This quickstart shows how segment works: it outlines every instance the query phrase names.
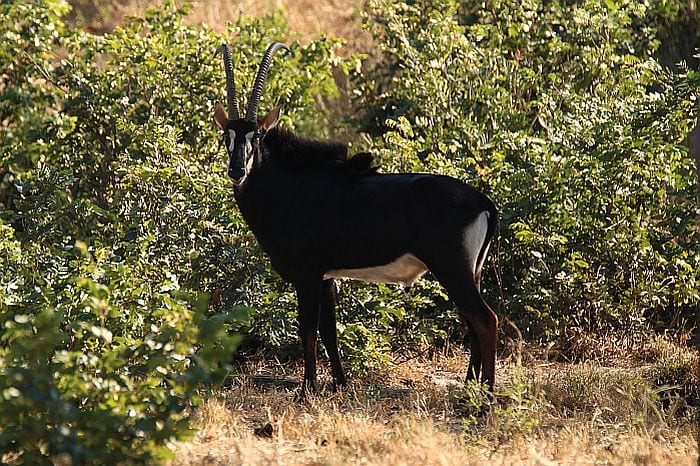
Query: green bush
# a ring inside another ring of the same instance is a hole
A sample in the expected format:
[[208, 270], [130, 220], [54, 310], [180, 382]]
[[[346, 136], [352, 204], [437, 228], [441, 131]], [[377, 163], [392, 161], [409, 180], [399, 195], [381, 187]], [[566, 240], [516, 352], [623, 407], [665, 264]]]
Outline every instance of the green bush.
[[[246, 333], [249, 343], [279, 352], [298, 352], [293, 291], [272, 270], [235, 208], [212, 115], [213, 102], [225, 99], [222, 61], [212, 53], [224, 40], [232, 46], [240, 95], [245, 95], [266, 45], [289, 35], [282, 16], [243, 17], [224, 34], [182, 24], [187, 8], [168, 4], [101, 36], [65, 27], [61, 19], [69, 9], [63, 0], [9, 1], [0, 5], [0, 297], [0, 451], [14, 454], [30, 465], [69, 457], [74, 463], [137, 462], [163, 457], [167, 440], [187, 434], [187, 420], [201, 393], [232, 370], [227, 361]], [[375, 143], [386, 171], [432, 171], [467, 179], [493, 197], [502, 209], [501, 235], [490, 260], [485, 295], [531, 339], [553, 340], [582, 331], [637, 338], [654, 328], [679, 330], [692, 315], [697, 296], [698, 255], [693, 251], [694, 186], [692, 164], [680, 142], [694, 114], [700, 77], [695, 71], [672, 75], [653, 60], [657, 19], [671, 14], [664, 2], [475, 2], [373, 2], [372, 19], [383, 54], [358, 87], [363, 129], [382, 135]], [[386, 360], [390, 351], [435, 346], [457, 337], [457, 314], [435, 281], [422, 279], [409, 292], [391, 286], [342, 283], [339, 310], [340, 346], [353, 371], [361, 372]], [[328, 103], [336, 96], [333, 69], [358, 70], [359, 59], [336, 57], [337, 40], [322, 38], [280, 54], [271, 70], [261, 108], [283, 103], [283, 125], [306, 135], [327, 137], [342, 119]], [[513, 425], [530, 429], [528, 416], [517, 416]]]
[[[188, 433], [188, 418], [201, 390], [225, 377], [242, 328], [257, 331], [267, 315], [279, 310], [280, 305], [256, 313], [247, 305], [261, 299], [253, 284], [260, 280], [276, 280], [234, 207], [230, 185], [224, 174], [225, 156], [217, 151], [218, 135], [212, 120], [214, 101], [225, 99], [222, 61], [212, 53], [225, 40], [235, 48], [236, 72], [241, 94], [245, 95], [266, 45], [288, 34], [282, 17], [243, 18], [224, 35], [182, 24], [187, 9], [167, 5], [102, 36], [67, 29], [60, 20], [69, 7], [61, 0], [31, 2], [5, 2], [0, 8], [0, 33], [5, 41], [0, 52], [0, 115], [2, 139], [0, 146], [0, 323], [0, 451], [16, 453], [27, 465], [67, 456], [76, 464], [144, 461], [167, 454], [166, 441]], [[334, 96], [333, 66], [344, 63], [332, 54], [338, 41], [322, 38], [307, 45], [294, 44], [272, 67], [262, 107], [271, 107], [278, 98], [285, 104], [284, 124], [308, 133], [327, 126], [326, 112], [313, 106], [317, 98]]]
[[650, 329], [680, 329], [691, 321], [698, 298], [697, 279], [700, 261], [692, 246], [695, 213], [693, 164], [681, 143], [694, 117], [698, 88], [698, 73], [671, 74], [651, 58], [655, 45], [652, 12], [665, 11], [660, 3], [614, 2], [518, 2], [514, 1], [460, 2], [445, 0], [437, 2], [374, 1], [368, 21], [382, 42], [382, 58], [362, 81], [361, 106], [365, 109], [364, 128], [384, 134], [376, 148], [389, 170], [427, 171], [449, 174], [471, 182], [494, 198], [502, 213], [500, 235], [485, 283], [488, 298], [531, 339], [555, 340], [566, 334], [584, 331], [604, 334], [615, 331], [619, 338], [640, 338]]

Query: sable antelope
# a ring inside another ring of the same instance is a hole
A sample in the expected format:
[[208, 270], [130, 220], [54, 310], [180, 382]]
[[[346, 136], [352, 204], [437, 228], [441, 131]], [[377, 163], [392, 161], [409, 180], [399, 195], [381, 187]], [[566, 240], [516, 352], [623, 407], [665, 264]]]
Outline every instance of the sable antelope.
[[217, 102], [215, 109], [215, 120], [221, 128], [229, 157], [228, 176], [233, 180], [235, 199], [244, 218], [278, 273], [295, 287], [298, 300], [298, 329], [304, 353], [304, 380], [302, 391], [315, 389], [317, 332], [327, 350], [336, 387], [347, 385], [337, 349], [335, 305], [337, 291], [333, 279], [343, 277], [360, 280], [411, 285], [429, 269], [458, 307], [461, 319], [469, 328], [471, 356], [466, 379], [480, 379], [492, 388], [495, 381], [495, 360], [498, 318], [480, 295], [480, 282], [489, 244], [497, 228], [498, 212], [492, 201], [478, 190], [454, 178], [428, 174], [378, 174], [372, 164], [372, 155], [364, 153], [348, 158], [346, 145], [299, 137], [276, 126], [280, 113], [279, 105], [258, 120], [257, 114], [266, 76], [274, 54], [288, 46], [275, 42], [266, 51], [254, 82], [245, 117], [240, 116], [230, 52], [225, 44], [216, 49], [222, 54], [226, 73], [228, 112]]

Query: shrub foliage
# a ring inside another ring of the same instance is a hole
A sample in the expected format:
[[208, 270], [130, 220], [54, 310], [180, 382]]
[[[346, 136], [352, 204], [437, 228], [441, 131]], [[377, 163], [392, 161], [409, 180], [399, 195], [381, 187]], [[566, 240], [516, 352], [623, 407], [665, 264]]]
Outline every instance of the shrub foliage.
[[[288, 34], [281, 17], [243, 18], [224, 35], [182, 25], [184, 10], [168, 5], [101, 37], [65, 28], [60, 19], [68, 5], [59, 0], [33, 3], [5, 2], [0, 9], [0, 29], [5, 42], [0, 53], [1, 143], [0, 314], [0, 452], [20, 452], [23, 462], [33, 464], [67, 454], [74, 463], [135, 461], [167, 453], [163, 446], [168, 439], [187, 433], [187, 418], [201, 388], [221, 380], [240, 337], [231, 330], [247, 326], [250, 316], [246, 295], [258, 277], [270, 276], [265, 262], [232, 205], [232, 193], [224, 173], [224, 158], [217, 153], [218, 137], [211, 118], [214, 101], [224, 98], [221, 60], [212, 53], [223, 40], [236, 45], [238, 82], [249, 84], [267, 44]], [[272, 95], [285, 100], [286, 125], [309, 129], [323, 126], [324, 114], [313, 107], [316, 97], [335, 93], [332, 73], [334, 40], [322, 39], [304, 46], [297, 45], [272, 69], [263, 105], [272, 106]]]
[[[70, 7], [63, 0], [9, 1], [0, 5], [0, 296], [0, 449], [33, 464], [67, 457], [75, 463], [136, 462], [163, 457], [167, 440], [187, 434], [188, 417], [202, 392], [228, 374], [231, 354], [243, 339], [273, 352], [297, 351], [293, 291], [275, 275], [235, 208], [211, 114], [214, 101], [223, 99], [223, 70], [213, 51], [223, 40], [233, 46], [239, 93], [244, 96], [265, 46], [290, 34], [281, 16], [243, 17], [224, 34], [182, 24], [187, 8], [168, 4], [101, 36], [66, 27], [61, 20]], [[341, 120], [326, 103], [337, 94], [332, 72], [338, 68], [355, 75], [361, 119], [356, 126], [372, 134], [385, 171], [428, 171], [449, 174], [471, 182], [493, 196], [502, 211], [500, 239], [494, 248], [485, 285], [490, 302], [529, 338], [550, 343], [583, 331], [637, 338], [653, 331], [684, 329], [697, 302], [698, 254], [693, 250], [694, 170], [681, 142], [695, 113], [700, 76], [694, 71], [669, 72], [655, 62], [655, 25], [674, 15], [673, 2], [434, 1], [398, 2], [375, 0], [367, 17], [381, 51], [362, 75], [357, 57], [341, 59], [333, 53], [339, 41], [322, 37], [279, 56], [271, 70], [261, 107], [284, 103], [283, 124], [307, 135], [323, 136]], [[356, 372], [385, 361], [392, 350], [440, 345], [457, 338], [456, 313], [437, 284], [428, 277], [408, 292], [384, 285], [342, 284], [339, 327], [341, 349]]]
[[531, 338], [556, 339], [576, 332], [615, 332], [617, 336], [635, 338], [650, 330], [678, 329], [682, 322], [692, 323], [697, 296], [699, 257], [692, 249], [696, 212], [694, 165], [681, 143], [695, 119], [698, 73], [671, 74], [651, 58], [657, 43], [652, 26], [666, 14], [665, 2], [526, 2], [514, 1], [460, 2], [447, 0], [436, 2], [374, 2], [369, 22], [383, 41], [382, 59], [363, 81], [364, 127], [384, 134], [377, 146], [387, 167], [398, 170], [429, 170], [470, 180], [490, 194], [502, 210], [500, 236], [487, 285], [491, 298], [500, 297], [500, 310]]

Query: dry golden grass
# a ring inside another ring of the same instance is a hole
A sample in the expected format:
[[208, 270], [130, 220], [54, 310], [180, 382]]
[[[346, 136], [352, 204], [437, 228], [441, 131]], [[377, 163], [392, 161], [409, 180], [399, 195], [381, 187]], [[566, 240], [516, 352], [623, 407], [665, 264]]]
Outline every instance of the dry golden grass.
[[[241, 13], [255, 16], [284, 10], [290, 27], [295, 36], [285, 39], [289, 41], [299, 40], [303, 42], [315, 37], [322, 33], [346, 39], [350, 50], [366, 50], [370, 40], [370, 34], [362, 30], [360, 16], [360, 12], [364, 4], [364, 0], [207, 0], [201, 1], [191, 0], [193, 7], [186, 19], [189, 24], [206, 24], [216, 30], [223, 31], [228, 23], [235, 22]], [[86, 26], [90, 29], [97, 31], [111, 30], [129, 16], [142, 16], [146, 9], [162, 4], [166, 0], [72, 0], [74, 5]], [[176, 4], [184, 3], [183, 0], [177, 0]]]
[[[335, 394], [324, 390], [304, 402], [297, 401], [289, 380], [300, 380], [301, 370], [297, 365], [292, 370], [262, 364], [247, 369], [249, 375], [236, 378], [232, 387], [211, 397], [198, 412], [194, 426], [198, 431], [192, 440], [175, 444], [175, 465], [272, 464], [334, 465], [351, 464], [382, 465], [533, 464], [695, 464], [698, 456], [697, 433], [688, 412], [683, 420], [659, 407], [645, 412], [643, 408], [659, 400], [638, 400], [644, 390], [626, 392], [630, 379], [644, 385], [638, 371], [620, 368], [606, 368], [589, 363], [580, 365], [540, 364], [521, 369], [507, 363], [499, 366], [499, 385], [504, 388], [526, 381], [529, 394], [536, 402], [529, 407], [506, 400], [498, 403], [505, 408], [480, 418], [476, 417], [460, 402], [463, 371], [466, 361], [463, 356], [412, 361], [382, 370], [360, 379], [353, 379], [348, 393]], [[567, 404], [560, 401], [564, 392], [587, 390], [577, 410], [575, 398]], [[575, 383], [587, 377], [606, 381], [581, 388]], [[534, 429], [522, 428], [523, 412], [526, 419], [536, 419], [538, 424]], [[465, 428], [464, 418], [472, 420], [472, 424]], [[327, 382], [330, 376], [326, 373], [320, 378]]]

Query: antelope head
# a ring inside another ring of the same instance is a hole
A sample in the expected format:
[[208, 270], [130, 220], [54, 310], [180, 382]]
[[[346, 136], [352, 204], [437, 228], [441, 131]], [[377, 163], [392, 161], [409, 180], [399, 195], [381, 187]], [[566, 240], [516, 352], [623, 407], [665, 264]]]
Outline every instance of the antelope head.
[[215, 106], [214, 119], [223, 131], [223, 138], [229, 156], [228, 175], [236, 186], [241, 186], [252, 171], [260, 162], [261, 154], [259, 144], [267, 131], [276, 125], [280, 114], [280, 107], [276, 106], [267, 115], [260, 119], [256, 117], [266, 77], [274, 55], [279, 50], [283, 48], [289, 50], [285, 44], [277, 42], [269, 46], [262, 59], [255, 79], [244, 119], [240, 115], [233, 72], [233, 66], [228, 46], [224, 44], [217, 48], [217, 52], [223, 55], [226, 78], [228, 112], [218, 101]]

